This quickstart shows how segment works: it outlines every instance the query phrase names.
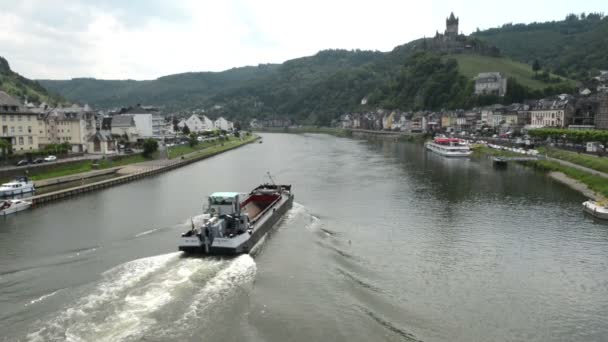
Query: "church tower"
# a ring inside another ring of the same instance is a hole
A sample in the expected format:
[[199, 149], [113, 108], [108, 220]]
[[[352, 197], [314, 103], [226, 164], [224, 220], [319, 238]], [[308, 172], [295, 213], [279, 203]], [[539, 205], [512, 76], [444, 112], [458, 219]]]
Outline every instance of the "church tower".
[[452, 12], [449, 18], [446, 19], [446, 27], [445, 36], [448, 38], [454, 38], [459, 35], [458, 34], [459, 30], [458, 31], [459, 22], [459, 18], [455, 17], [453, 12]]

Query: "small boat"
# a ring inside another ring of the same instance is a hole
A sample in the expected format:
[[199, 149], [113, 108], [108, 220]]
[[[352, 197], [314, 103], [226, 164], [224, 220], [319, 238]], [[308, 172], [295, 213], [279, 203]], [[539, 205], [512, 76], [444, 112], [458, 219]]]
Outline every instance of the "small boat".
[[463, 141], [459, 139], [453, 138], [438, 137], [431, 141], [425, 142], [425, 147], [429, 150], [446, 157], [469, 157], [472, 153], [470, 147]]
[[247, 194], [235, 192], [217, 192], [210, 195], [208, 199], [208, 208], [203, 216], [203, 224], [197, 228], [192, 222], [192, 229], [182, 234], [179, 244], [179, 250], [188, 253], [197, 253], [211, 255], [235, 255], [250, 252], [254, 247], [271, 229], [293, 204], [294, 196], [291, 191], [291, 185], [264, 184], [257, 187]]
[[3, 216], [25, 210], [31, 207], [32, 203], [28, 201], [20, 200], [5, 200], [0, 202], [0, 215]]
[[23, 176], [24, 177], [17, 177], [14, 181], [7, 183], [2, 184], [0, 187], [0, 197], [11, 197], [16, 195], [20, 195], [30, 193], [34, 193], [35, 189], [33, 182], [29, 181], [27, 177]]
[[597, 201], [590, 200], [583, 202], [583, 210], [588, 213], [597, 218], [602, 219], [608, 220], [608, 202], [604, 201]]

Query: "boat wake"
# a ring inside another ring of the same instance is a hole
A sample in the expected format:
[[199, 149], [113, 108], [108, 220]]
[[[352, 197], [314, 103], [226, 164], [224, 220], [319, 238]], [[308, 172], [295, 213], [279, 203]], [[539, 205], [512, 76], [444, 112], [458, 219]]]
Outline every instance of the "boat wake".
[[[27, 335], [28, 341], [112, 341], [139, 340], [146, 336], [159, 336], [159, 332], [174, 331], [177, 326], [186, 327], [194, 318], [204, 314], [208, 309], [218, 305], [235, 291], [245, 288], [254, 281], [256, 270], [255, 262], [250, 256], [245, 255], [232, 259], [217, 259], [183, 258], [180, 252], [131, 261], [113, 268], [103, 273], [100, 281], [94, 285], [78, 300], [50, 318], [36, 323], [34, 331]], [[53, 296], [56, 292], [42, 297]]]

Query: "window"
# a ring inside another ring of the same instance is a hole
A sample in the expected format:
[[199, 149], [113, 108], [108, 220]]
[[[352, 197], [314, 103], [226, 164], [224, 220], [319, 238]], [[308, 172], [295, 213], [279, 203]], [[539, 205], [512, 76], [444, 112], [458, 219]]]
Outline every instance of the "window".
[[32, 127], [30, 126], [27, 127], [27, 132], [30, 133], [32, 133]]
[[14, 115], [10, 115], [10, 121], [14, 121]]
[[11, 133], [15, 133], [15, 127], [13, 126], [11, 127], [10, 128]]
[[23, 133], [23, 127], [21, 126], [18, 127], [18, 132], [21, 133]]
[[6, 121], [6, 116], [2, 115], [1, 117], [2, 121]]
[[24, 140], [23, 137], [19, 137], [18, 139], [19, 143], [19, 145], [23, 145], [24, 144]]
[[33, 137], [29, 136], [28, 139], [28, 144], [31, 145], [33, 144]]
[[27, 121], [31, 121], [31, 116], [27, 116]]
[[17, 121], [22, 121], [22, 116], [21, 115], [17, 115]]

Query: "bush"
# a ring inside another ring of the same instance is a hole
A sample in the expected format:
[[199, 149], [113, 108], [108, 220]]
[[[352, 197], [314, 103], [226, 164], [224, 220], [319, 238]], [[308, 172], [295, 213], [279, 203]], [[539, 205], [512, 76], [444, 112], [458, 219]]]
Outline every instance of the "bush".
[[143, 144], [143, 153], [142, 153], [144, 157], [149, 157], [155, 152], [158, 150], [158, 143], [156, 140], [152, 139], [146, 139]]

